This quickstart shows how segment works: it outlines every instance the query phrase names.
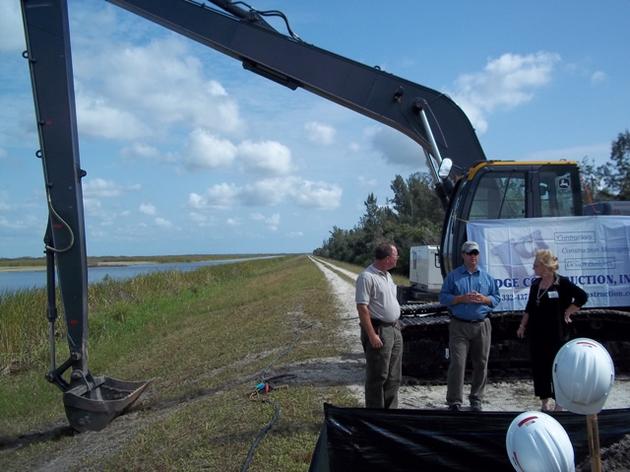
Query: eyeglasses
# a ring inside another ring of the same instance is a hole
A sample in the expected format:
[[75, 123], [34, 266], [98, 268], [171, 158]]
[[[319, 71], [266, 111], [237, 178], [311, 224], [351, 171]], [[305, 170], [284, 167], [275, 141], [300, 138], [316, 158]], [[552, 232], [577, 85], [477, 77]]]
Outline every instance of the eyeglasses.
[[470, 256], [473, 255], [479, 255], [479, 251], [475, 250], [472, 250], [472, 251], [465, 253]]

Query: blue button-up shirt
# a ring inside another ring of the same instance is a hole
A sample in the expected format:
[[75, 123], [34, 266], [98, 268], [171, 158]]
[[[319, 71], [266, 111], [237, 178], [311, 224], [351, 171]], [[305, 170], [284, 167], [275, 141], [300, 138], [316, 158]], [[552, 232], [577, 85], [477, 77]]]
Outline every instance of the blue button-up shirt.
[[[465, 320], [476, 320], [483, 319], [500, 301], [499, 291], [494, 279], [484, 270], [479, 268], [471, 274], [463, 264], [448, 274], [442, 286], [439, 299], [442, 304], [447, 305], [449, 310], [453, 316]], [[455, 297], [474, 291], [489, 297], [492, 302], [491, 306], [484, 304], [466, 303], [452, 304]]]

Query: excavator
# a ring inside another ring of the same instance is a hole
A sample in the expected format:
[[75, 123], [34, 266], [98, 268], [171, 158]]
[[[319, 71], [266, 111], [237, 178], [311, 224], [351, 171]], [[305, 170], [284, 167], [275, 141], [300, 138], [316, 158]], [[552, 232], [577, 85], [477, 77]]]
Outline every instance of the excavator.
[[[118, 6], [238, 60], [245, 69], [292, 90], [302, 88], [399, 131], [419, 144], [435, 183], [435, 189], [446, 211], [439, 257], [444, 274], [461, 263], [460, 247], [466, 236], [466, 220], [487, 218], [560, 217], [582, 215], [579, 168], [575, 162], [528, 162], [487, 160], [473, 127], [463, 110], [445, 94], [389, 73], [377, 67], [368, 66], [307, 43], [293, 32], [285, 15], [278, 11], [259, 11], [240, 1], [211, 0], [212, 6], [191, 0], [107, 0]], [[101, 429], [137, 400], [147, 386], [147, 382], [123, 381], [104, 376], [93, 376], [88, 369], [87, 265], [81, 180], [86, 174], [80, 165], [67, 0], [21, 0], [27, 49], [23, 54], [29, 65], [41, 148], [36, 153], [42, 162], [49, 217], [44, 241], [48, 265], [48, 280], [51, 365], [47, 378], [62, 390], [64, 404], [70, 425], [80, 431]], [[446, 314], [429, 304], [416, 313], [408, 312], [403, 331], [411, 338], [408, 363], [442, 369], [446, 330]], [[69, 358], [57, 367], [54, 342], [57, 313], [55, 296], [56, 278], [59, 282], [68, 333]], [[266, 19], [272, 16], [279, 17], [285, 22], [286, 32], [277, 31]]]

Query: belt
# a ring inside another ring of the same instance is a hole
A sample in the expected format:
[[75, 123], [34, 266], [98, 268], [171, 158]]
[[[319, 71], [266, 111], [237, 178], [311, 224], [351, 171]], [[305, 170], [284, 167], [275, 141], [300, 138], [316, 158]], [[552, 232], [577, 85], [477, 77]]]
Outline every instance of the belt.
[[452, 318], [460, 322], [469, 323], [479, 323], [485, 321], [486, 318], [485, 317], [482, 319], [477, 319], [469, 320], [463, 319], [453, 316], [452, 317]]
[[381, 326], [386, 327], [392, 327], [397, 325], [399, 321], [391, 322], [386, 322], [373, 318], [371, 318], [372, 327], [377, 328]]

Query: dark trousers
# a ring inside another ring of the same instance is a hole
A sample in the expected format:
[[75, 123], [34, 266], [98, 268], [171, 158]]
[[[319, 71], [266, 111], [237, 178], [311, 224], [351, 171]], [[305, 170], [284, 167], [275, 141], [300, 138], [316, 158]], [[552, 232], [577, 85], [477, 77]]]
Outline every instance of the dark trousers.
[[376, 328], [377, 333], [383, 342], [383, 346], [379, 349], [374, 349], [371, 345], [365, 331], [361, 328], [361, 339], [366, 359], [365, 402], [366, 408], [398, 408], [398, 391], [402, 376], [402, 358], [403, 344], [401, 331], [398, 326], [387, 326], [381, 325]]
[[558, 339], [546, 338], [542, 337], [535, 340], [530, 338], [530, 347], [532, 366], [532, 371], [535, 395], [541, 399], [555, 398], [552, 376], [553, 364], [556, 354], [563, 344]]

